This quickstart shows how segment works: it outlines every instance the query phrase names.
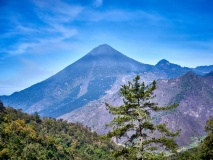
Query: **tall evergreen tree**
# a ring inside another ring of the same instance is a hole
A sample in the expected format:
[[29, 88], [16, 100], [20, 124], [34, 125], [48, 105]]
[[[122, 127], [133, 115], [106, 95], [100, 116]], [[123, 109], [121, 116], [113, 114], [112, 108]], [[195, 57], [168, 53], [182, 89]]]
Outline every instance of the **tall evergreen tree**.
[[[154, 124], [152, 121], [152, 115], [156, 112], [168, 110], [176, 108], [179, 105], [175, 104], [169, 106], [159, 107], [158, 104], [151, 101], [155, 96], [153, 92], [156, 88], [156, 83], [154, 80], [151, 86], [145, 86], [144, 82], [140, 83], [140, 76], [136, 76], [133, 80], [133, 82], [128, 82], [128, 85], [122, 85], [120, 90], [120, 94], [123, 98], [123, 105], [116, 107], [111, 106], [106, 103], [106, 105], [110, 113], [115, 116], [111, 123], [107, 124], [114, 129], [106, 135], [109, 137], [125, 138], [124, 147], [120, 150], [115, 152], [114, 155], [116, 157], [122, 157], [125, 159], [135, 159], [139, 160], [152, 159], [157, 155], [163, 155], [161, 151], [164, 150], [172, 151], [175, 152], [178, 146], [174, 139], [175, 137], [179, 135], [179, 131], [174, 133], [169, 130], [166, 126], [166, 124]], [[160, 157], [157, 158], [160, 159]]]

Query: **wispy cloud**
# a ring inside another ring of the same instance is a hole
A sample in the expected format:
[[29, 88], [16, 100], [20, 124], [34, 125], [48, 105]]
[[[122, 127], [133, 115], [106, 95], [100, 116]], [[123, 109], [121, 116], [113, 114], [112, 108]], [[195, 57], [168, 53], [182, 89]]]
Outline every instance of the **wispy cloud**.
[[12, 19], [14, 19], [13, 23], [17, 26], [13, 28], [9, 33], [5, 33], [3, 36], [6, 38], [19, 35], [20, 37], [17, 42], [9, 45], [6, 49], [1, 50], [10, 54], [19, 54], [28, 53], [36, 47], [43, 46], [46, 44], [57, 43], [57, 46], [65, 40], [71, 38], [76, 35], [78, 32], [77, 28], [71, 27], [73, 26], [67, 24], [72, 22], [82, 11], [83, 7], [75, 5], [70, 5], [58, 0], [46, 1], [38, 1], [33, 1], [34, 7], [34, 12], [37, 17], [44, 24], [39, 26], [32, 21], [24, 21], [22, 17], [16, 18], [16, 14]]
[[[116, 22], [116, 23], [128, 21], [143, 21], [147, 23], [160, 23], [164, 18], [157, 14], [153, 13], [149, 13], [142, 10], [137, 10], [133, 11], [120, 9], [112, 9], [100, 11], [90, 6], [83, 6], [75, 4], [69, 4], [63, 1], [59, 0], [46, 0], [48, 1], [32, 0], [33, 7], [32, 11], [34, 15], [35, 15], [39, 22], [29, 21], [25, 21], [24, 15], [19, 14], [17, 18], [16, 15], [11, 18], [14, 26], [16, 26], [7, 33], [3, 34], [3, 37], [7, 37], [18, 36], [17, 41], [8, 45], [6, 49], [2, 49], [1, 52], [6, 52], [10, 54], [17, 54], [32, 53], [33, 50], [37, 50], [38, 47], [47, 46], [46, 44], [52, 45], [52, 47], [57, 46], [53, 44], [56, 44], [58, 46], [68, 39], [71, 39], [77, 36], [81, 28], [76, 23], [87, 22], [91, 22], [91, 23], [104, 21], [105, 22]], [[94, 0], [92, 4], [96, 7], [99, 7], [103, 5], [103, 0]], [[36, 24], [40, 22], [42, 24]]]
[[90, 10], [86, 10], [85, 12], [85, 16], [79, 18], [83, 19], [81, 20], [90, 21], [116, 21], [114, 22], [129, 21], [146, 20], [150, 21], [150, 22], [154, 21], [155, 22], [159, 21], [166, 20], [165, 18], [161, 16], [154, 13], [149, 13], [142, 10], [130, 11], [118, 9], [111, 9], [113, 10], [100, 11]]
[[63, 2], [58, 0], [48, 1], [36, 1], [38, 0], [34, 1], [34, 2], [37, 8], [36, 9], [37, 15], [38, 13], [39, 18], [49, 25], [52, 25], [56, 23], [62, 23], [69, 22], [73, 20], [82, 12], [84, 8], [81, 6], [77, 5], [73, 5], [67, 4]]
[[15, 49], [10, 51], [9, 53], [14, 55], [15, 54], [20, 54], [24, 53], [29, 49], [39, 44], [35, 43], [22, 43], [24, 42], [20, 43], [16, 46], [18, 47], [15, 47]]
[[[186, 66], [201, 64], [212, 64], [213, 39], [212, 28], [212, 9], [209, 4], [201, 1], [195, 2], [191, 6], [191, 2], [181, 2], [178, 0], [166, 1], [166, 5], [160, 2], [132, 0], [121, 1], [111, 0], [71, 0], [28, 0], [21, 3], [18, 1], [6, 1], [1, 7], [0, 22], [1, 20], [0, 35], [0, 77], [8, 77], [5, 81], [1, 80], [0, 84], [4, 86], [0, 86], [0, 90], [6, 86], [15, 88], [17, 83], [26, 87], [29, 85], [29, 81], [35, 82], [44, 79], [50, 70], [58, 71], [79, 58], [88, 51], [101, 43], [108, 43], [118, 49], [132, 58], [141, 59], [142, 62], [156, 62], [160, 59], [165, 58], [177, 60], [179, 56], [179, 63]], [[35, 65], [18, 60], [24, 58], [34, 61]], [[194, 57], [198, 57], [194, 62], [187, 60]], [[20, 77], [14, 77], [13, 74], [20, 74]], [[54, 64], [57, 60], [57, 66]], [[42, 76], [43, 78], [37, 79]]]

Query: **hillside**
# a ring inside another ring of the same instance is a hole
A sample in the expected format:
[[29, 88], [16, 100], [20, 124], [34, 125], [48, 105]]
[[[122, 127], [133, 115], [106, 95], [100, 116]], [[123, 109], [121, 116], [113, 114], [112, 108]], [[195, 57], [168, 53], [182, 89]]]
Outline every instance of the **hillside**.
[[163, 115], [157, 120], [160, 122], [167, 122], [169, 125], [169, 127], [174, 129], [181, 128], [182, 130], [179, 140], [180, 145], [185, 145], [191, 143], [193, 140], [201, 138], [205, 133], [204, 128], [206, 120], [213, 114], [213, 83], [208, 83], [209, 78], [213, 81], [213, 77], [208, 77], [204, 77], [198, 76], [191, 72], [188, 73], [180, 77], [175, 79], [165, 80], [158, 81], [158, 88], [156, 91], [156, 101], [161, 105], [167, 105], [171, 103], [178, 103], [179, 107], [171, 114]]
[[[169, 105], [173, 103], [178, 103], [179, 105], [177, 109], [172, 112], [168, 112], [155, 116], [156, 123], [163, 122], [168, 123], [168, 126], [174, 130], [182, 129], [181, 136], [177, 139], [180, 146], [186, 145], [203, 136], [205, 133], [204, 129], [205, 123], [209, 116], [213, 114], [213, 98], [213, 77], [209, 76], [205, 77], [198, 76], [191, 72], [188, 73], [180, 77], [168, 80], [157, 80], [157, 88], [155, 92], [156, 96], [155, 100], [160, 106]], [[75, 111], [66, 114], [59, 117], [69, 121], [78, 122], [91, 127], [99, 133], [102, 134], [107, 133], [109, 129], [104, 125], [112, 119], [112, 117], [106, 109], [105, 102], [106, 102], [115, 106], [123, 104], [121, 99], [120, 99], [118, 91], [113, 93], [113, 90], [108, 90], [108, 94], [98, 100], [94, 101]], [[115, 85], [114, 88], [118, 87], [118, 85]]]
[[[148, 84], [154, 80], [158, 80], [158, 88], [156, 92], [157, 97], [156, 100], [161, 105], [167, 105], [175, 101], [180, 104], [177, 112], [167, 115], [163, 115], [163, 118], [156, 117], [156, 121], [168, 121], [171, 127], [176, 129], [176, 126], [181, 125], [184, 131], [179, 140], [180, 145], [184, 145], [190, 143], [193, 138], [205, 134], [203, 128], [205, 121], [212, 112], [212, 108], [213, 104], [212, 99], [212, 91], [213, 81], [211, 75], [204, 75], [207, 71], [211, 69], [211, 66], [199, 67], [193, 69], [174, 64], [166, 60], [161, 60], [155, 65], [150, 65], [139, 62], [128, 57], [106, 44], [104, 44], [95, 48], [79, 60], [47, 79], [19, 92], [16, 92], [9, 96], [0, 96], [0, 100], [6, 105], [12, 106], [17, 109], [23, 109], [23, 111], [30, 113], [38, 112], [42, 116], [48, 116], [59, 119], [62, 118], [74, 122], [80, 122], [90, 127], [94, 130], [101, 134], [106, 133], [109, 129], [104, 125], [112, 119], [111, 115], [106, 111], [104, 103], [107, 102], [115, 106], [121, 104], [119, 93], [120, 86], [127, 83], [132, 80], [138, 73], [143, 81]], [[199, 70], [203, 76], [197, 76], [193, 73]], [[173, 123], [168, 119], [177, 119], [177, 123]]]
[[[165, 60], [159, 61], [155, 66], [141, 63], [128, 57], [106, 44], [104, 44], [95, 48], [83, 57], [51, 77], [43, 81], [21, 91], [16, 92], [9, 96], [0, 96], [0, 98], [6, 105], [10, 105], [18, 109], [20, 108], [29, 113], [37, 112], [42, 116], [50, 116], [55, 118], [75, 110], [89, 104], [91, 102], [107, 96], [109, 90], [113, 92], [117, 92], [120, 85], [131, 79], [138, 74], [142, 76], [143, 81], [149, 83], [154, 80], [174, 78], [182, 75], [191, 70], [195, 72], [198, 69], [192, 69], [173, 64]], [[200, 74], [206, 73], [210, 66], [206, 66], [199, 71]]]
[[[85, 127], [78, 123], [69, 123], [60, 119], [58, 120], [51, 118], [40, 118], [37, 113], [31, 115], [24, 113], [20, 110], [16, 110], [10, 107], [5, 107], [1, 101], [0, 104], [0, 159], [33, 159], [38, 160], [36, 159], [44, 160], [48, 159], [63, 160], [96, 160], [100, 159], [109, 160], [114, 159], [112, 151], [117, 151], [120, 146], [110, 143], [97, 135], [94, 131], [91, 131], [89, 127]], [[197, 147], [174, 154], [170, 156], [166, 155], [164, 158], [160, 156], [161, 158], [169, 160], [188, 159], [209, 159], [212, 155], [211, 151], [212, 147], [211, 143], [213, 139], [212, 138], [212, 132], [211, 128], [213, 123], [213, 118], [211, 118], [207, 121], [205, 129], [209, 133], [207, 137]], [[157, 160], [159, 157], [155, 155]]]
[[63, 159], [80, 160], [111, 159], [109, 154], [110, 150], [114, 150], [114, 146], [108, 142], [100, 139], [100, 137], [94, 132], [78, 123], [69, 123], [65, 121], [53, 119], [54, 118], [40, 118], [37, 113], [31, 115], [24, 113], [20, 110], [16, 110], [10, 107], [5, 107], [0, 101], [0, 159], [38, 159], [42, 160], [51, 159]]

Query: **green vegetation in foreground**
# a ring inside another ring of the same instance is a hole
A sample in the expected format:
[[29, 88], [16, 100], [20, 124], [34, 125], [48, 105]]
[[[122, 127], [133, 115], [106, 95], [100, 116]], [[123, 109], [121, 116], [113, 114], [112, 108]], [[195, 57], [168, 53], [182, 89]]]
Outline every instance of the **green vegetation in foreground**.
[[54, 159], [55, 160], [59, 159], [61, 160], [65, 159], [74, 160], [91, 160], [104, 159], [102, 160], [112, 159], [110, 156], [110, 150], [114, 149], [113, 145], [106, 141], [101, 139], [96, 133], [78, 123], [69, 123], [65, 121], [53, 119], [54, 118], [40, 118], [37, 113], [31, 115], [24, 113], [20, 110], [16, 110], [10, 107], [5, 107], [1, 101], [0, 104], [0, 159], [6, 159], [35, 160], [39, 159], [40, 160]]
[[[140, 76], [137, 76], [133, 81], [128, 83], [128, 85], [123, 85], [121, 88], [120, 93], [123, 98], [124, 105], [116, 107], [111, 106], [108, 104], [106, 104], [110, 113], [116, 116], [109, 125], [113, 127], [112, 131], [108, 133], [107, 137], [114, 137], [114, 136], [119, 138], [124, 137], [126, 138], [125, 146], [115, 150], [113, 155], [116, 159], [129, 160], [213, 160], [213, 117], [211, 117], [207, 120], [205, 130], [208, 134], [207, 137], [202, 140], [198, 147], [192, 148], [188, 150], [177, 153], [176, 151], [178, 147], [174, 139], [180, 132], [173, 133], [169, 131], [165, 124], [159, 124], [155, 125], [152, 121], [150, 111], [155, 112], [173, 109], [178, 106], [176, 105], [169, 106], [163, 107], [158, 107], [156, 103], [152, 103], [150, 100], [154, 97], [153, 92], [156, 87], [155, 80], [151, 86], [147, 86], [143, 83], [139, 83]], [[173, 151], [175, 154], [168, 156], [165, 151], [169, 152]], [[154, 134], [157, 130], [158, 137]]]
[[[10, 107], [5, 107], [0, 100], [0, 159], [29, 160], [64, 160], [115, 160], [129, 160], [127, 159], [138, 160], [142, 159], [147, 160], [161, 159], [166, 160], [213, 160], [213, 117], [211, 117], [207, 120], [205, 130], [208, 134], [207, 137], [202, 140], [199, 146], [170, 156], [153, 151], [157, 149], [157, 145], [159, 143], [165, 146], [162, 151], [166, 148], [174, 152], [177, 148], [176, 143], [173, 138], [179, 134], [177, 133], [173, 133], [168, 130], [164, 124], [156, 125], [152, 124], [149, 113], [144, 106], [141, 106], [140, 103], [148, 105], [152, 110], [157, 111], [171, 109], [176, 107], [176, 105], [160, 108], [152, 103], [143, 101], [152, 98], [152, 92], [155, 88], [155, 81], [150, 88], [138, 82], [138, 76], [132, 83], [130, 82], [128, 86], [126, 85], [122, 86], [121, 93], [124, 97], [124, 105], [119, 107], [112, 107], [108, 105], [108, 108], [111, 113], [118, 116], [112, 121], [111, 125], [116, 127], [113, 131], [109, 132], [108, 137], [116, 136], [121, 137], [133, 128], [137, 128], [136, 132], [130, 138], [125, 147], [113, 145], [106, 137], [104, 138], [99, 136], [94, 132], [78, 123], [68, 123], [67, 121], [59, 120], [52, 118], [40, 118], [37, 113], [30, 115], [19, 110], [14, 109]], [[165, 136], [155, 138], [147, 134], [155, 131], [157, 131]], [[150, 132], [144, 132], [140, 127], [142, 126], [144, 129], [152, 131]], [[151, 143], [156, 145], [156, 146], [146, 145]], [[131, 123], [134, 121], [139, 123]]]
[[165, 159], [164, 153], [165, 151], [174, 152], [179, 148], [174, 138], [178, 136], [180, 131], [175, 132], [171, 132], [166, 126], [166, 124], [154, 124], [152, 120], [152, 113], [153, 113], [175, 109], [178, 105], [174, 104], [170, 106], [159, 107], [158, 104], [151, 101], [155, 96], [153, 92], [156, 88], [156, 82], [154, 81], [150, 86], [146, 86], [143, 82], [139, 82], [141, 76], [136, 76], [132, 82], [128, 82], [128, 84], [122, 86], [120, 90], [120, 94], [123, 99], [123, 105], [116, 107], [111, 106], [108, 104], [106, 104], [110, 113], [116, 116], [108, 126], [112, 126], [113, 130], [108, 133], [108, 137], [126, 138], [126, 140], [124, 143], [125, 147], [121, 148], [120, 150], [116, 150], [114, 154], [115, 158], [118, 158], [130, 160]]

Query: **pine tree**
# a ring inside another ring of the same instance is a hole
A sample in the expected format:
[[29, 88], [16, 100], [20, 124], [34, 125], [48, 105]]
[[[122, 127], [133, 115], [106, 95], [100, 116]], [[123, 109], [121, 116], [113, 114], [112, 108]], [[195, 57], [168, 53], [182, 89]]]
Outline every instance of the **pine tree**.
[[154, 80], [151, 86], [145, 86], [144, 82], [140, 83], [140, 76], [136, 76], [133, 80], [133, 82], [128, 82], [128, 85], [122, 85], [120, 90], [120, 94], [123, 99], [123, 105], [116, 107], [111, 106], [106, 103], [107, 108], [112, 115], [114, 115], [114, 119], [107, 125], [113, 128], [106, 136], [111, 137], [121, 138], [125, 139], [124, 146], [121, 150], [115, 152], [114, 155], [116, 157], [122, 157], [125, 159], [129, 159], [133, 160], [135, 159], [139, 160], [154, 159], [158, 155], [158, 159], [162, 158], [163, 154], [162, 150], [166, 150], [175, 152], [178, 146], [174, 139], [177, 135], [178, 137], [180, 130], [174, 133], [169, 130], [166, 126], [166, 124], [154, 124], [152, 121], [152, 115], [156, 112], [174, 109], [179, 105], [175, 104], [169, 106], [159, 107], [158, 104], [151, 101], [155, 96], [153, 92], [156, 88], [156, 83]]

